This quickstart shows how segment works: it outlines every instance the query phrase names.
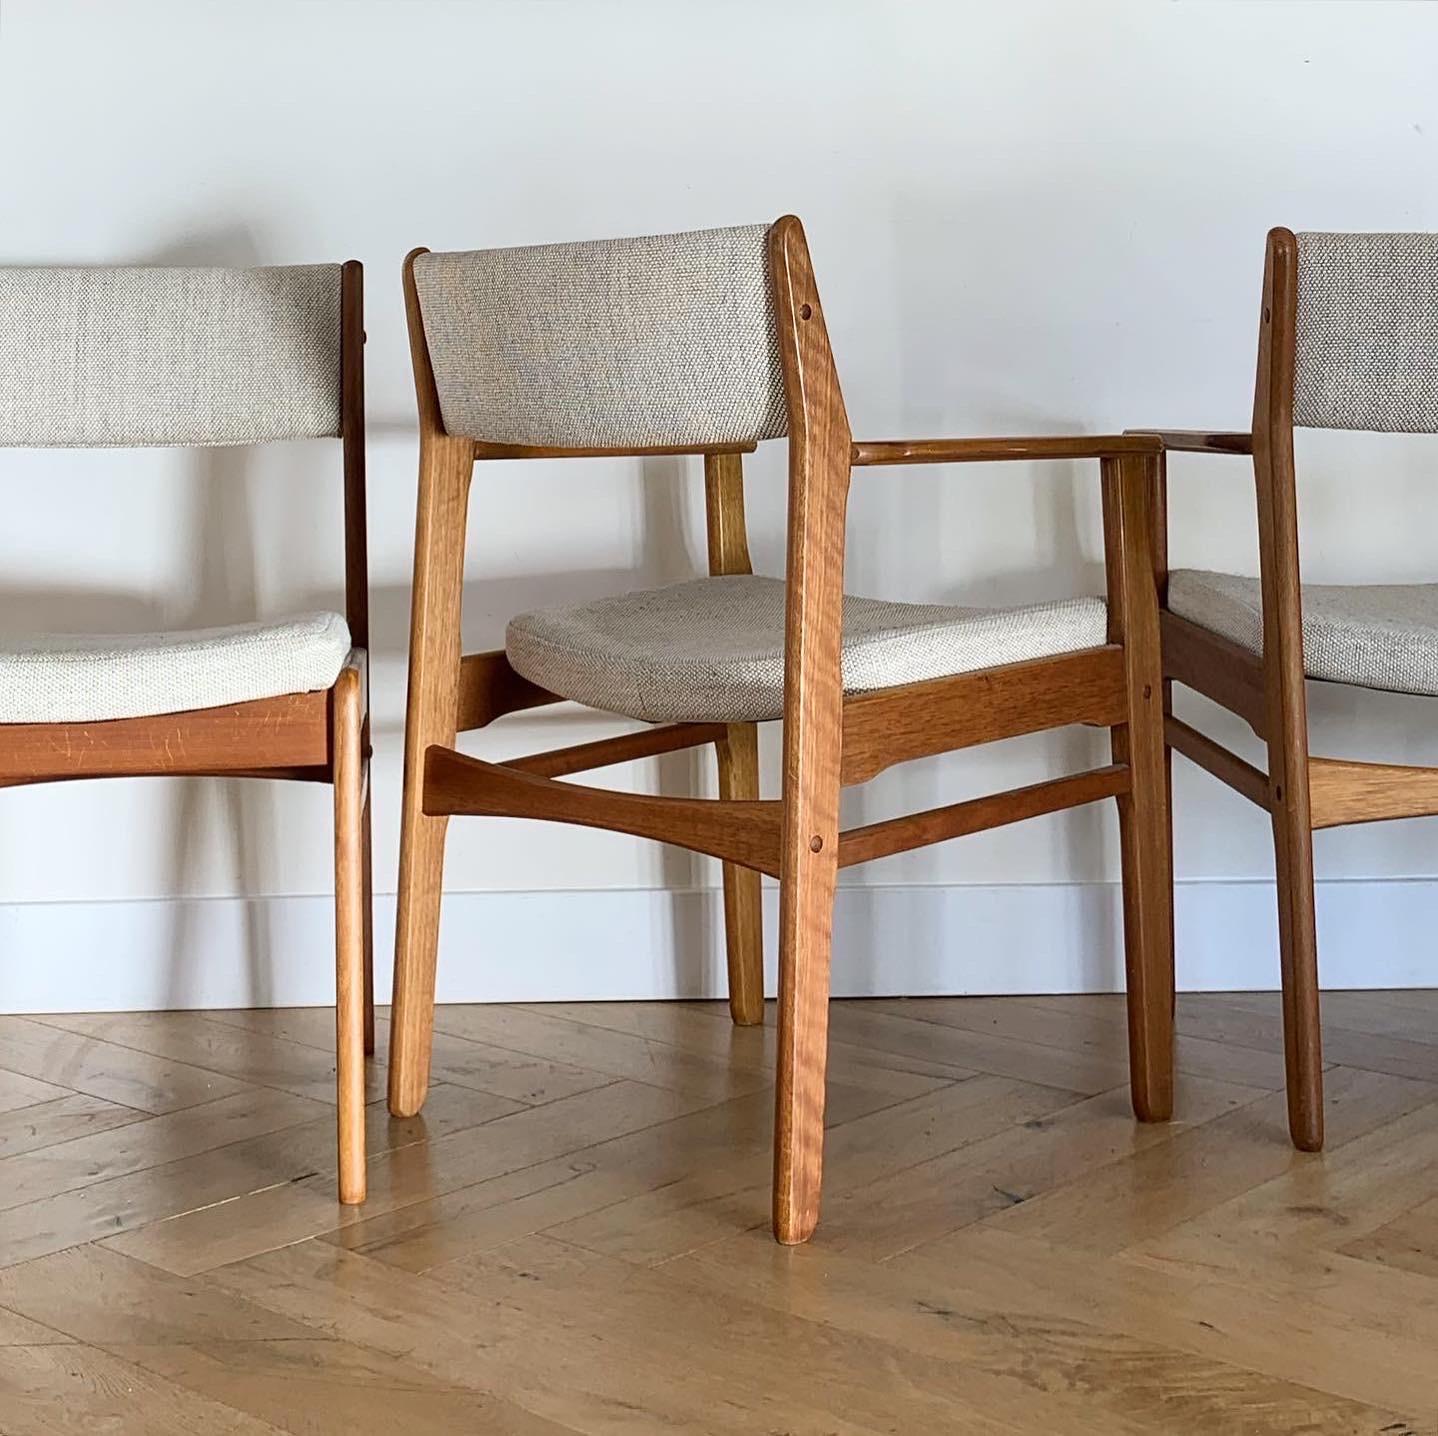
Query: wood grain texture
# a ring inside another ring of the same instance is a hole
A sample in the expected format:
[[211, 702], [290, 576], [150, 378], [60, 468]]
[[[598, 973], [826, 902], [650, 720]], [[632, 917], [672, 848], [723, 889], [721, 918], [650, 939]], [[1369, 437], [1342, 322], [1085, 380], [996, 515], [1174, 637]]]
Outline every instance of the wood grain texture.
[[897, 763], [995, 740], [1077, 723], [1112, 724], [1125, 712], [1123, 658], [1117, 645], [994, 667], [989, 669], [850, 696], [844, 701], [842, 775], [845, 786], [863, 783]]
[[1155, 436], [1139, 432], [1120, 435], [1043, 436], [993, 437], [859, 441], [852, 445], [851, 462], [854, 466], [1044, 460], [1084, 458], [1097, 459], [1128, 454], [1159, 455], [1162, 445]]
[[90, 723], [0, 724], [0, 784], [119, 776], [192, 775], [289, 776], [287, 769], [327, 779], [329, 759], [329, 692], [320, 691], [173, 714]]
[[1165, 451], [1215, 453], [1247, 456], [1253, 452], [1253, 438], [1251, 433], [1227, 431], [1183, 430], [1166, 429], [1158, 430], [1135, 429], [1127, 432], [1151, 436], [1158, 439]]
[[613, 791], [539, 777], [508, 765], [487, 763], [442, 747], [431, 748], [424, 775], [425, 811], [428, 816], [458, 814], [531, 818], [574, 823], [665, 841], [775, 875], [778, 871], [780, 804], [770, 801], [720, 803], [710, 799], [689, 799]]
[[1119, 810], [1132, 1105], [1141, 1121], [1166, 1121], [1173, 1111], [1174, 992], [1172, 832], [1168, 805], [1169, 781], [1165, 758], [1164, 711], [1157, 580], [1163, 568], [1156, 544], [1155, 507], [1162, 475], [1158, 461], [1146, 455], [1103, 459], [1102, 473], [1109, 639], [1121, 645], [1125, 668], [1125, 720], [1111, 729], [1113, 761], [1129, 768], [1130, 783], [1116, 795]]
[[773, 1206], [774, 1235], [786, 1245], [807, 1240], [818, 1220], [821, 1183], [832, 911], [839, 849], [838, 823], [844, 710], [841, 665], [843, 573], [851, 437], [802, 228], [793, 216], [780, 220], [771, 231], [769, 252], [789, 410], [789, 480], [781, 861], [779, 1038]]
[[1258, 737], [1268, 731], [1262, 661], [1245, 649], [1218, 634], [1213, 633], [1166, 609], [1160, 621], [1165, 679], [1184, 683], [1244, 719]]
[[1168, 745], [1194, 762], [1266, 811], [1269, 805], [1269, 792], [1267, 775], [1185, 722], [1169, 716], [1165, 724], [1165, 734]]
[[1322, 1066], [1308, 761], [1308, 743], [1292, 413], [1297, 314], [1297, 242], [1290, 230], [1270, 232], [1265, 270], [1253, 426], [1264, 638], [1265, 727], [1279, 907], [1280, 960], [1283, 980], [1290, 1130], [1298, 1149], [1316, 1152], [1323, 1144]]
[[365, 1140], [365, 1090], [366, 1010], [372, 999], [372, 979], [366, 974], [366, 867], [363, 818], [369, 795], [368, 765], [363, 750], [364, 720], [364, 682], [362, 668], [354, 662], [342, 670], [334, 689], [334, 783], [336, 958], [336, 1078], [339, 1194], [342, 1204], [359, 1204], [366, 1195]]
[[389, 1081], [389, 1107], [397, 1118], [417, 1114], [428, 1089], [446, 818], [427, 814], [424, 808], [425, 759], [430, 747], [452, 748], [457, 732], [461, 641], [461, 609], [468, 500], [474, 461], [472, 442], [445, 435], [412, 270], [419, 249], [407, 256], [402, 275], [420, 429], [420, 451], [405, 743]]
[[615, 737], [529, 755], [506, 762], [503, 766], [513, 771], [548, 778], [562, 777], [631, 761], [725, 741], [726, 725], [684, 723], [653, 726]]
[[461, 732], [482, 728], [504, 714], [565, 701], [558, 696], [520, 676], [509, 664], [507, 654], [502, 650], [466, 655], [460, 661], [457, 698], [456, 729]]
[[[1087, 1436], [1433, 1435], [1438, 1387], [1431, 1351], [1438, 1338], [1438, 1084], [1409, 1075], [1421, 1045], [1437, 1078], [1436, 993], [1348, 993], [1328, 1012], [1332, 1051], [1371, 1065], [1331, 1067], [1328, 1150], [1299, 1155], [1286, 1143], [1283, 1093], [1195, 1071], [1239, 1071], [1274, 1053], [1282, 1020], [1279, 994], [1183, 995], [1174, 1122], [1135, 1128], [1130, 1114], [1123, 996], [847, 1001], [834, 1003], [823, 1225], [807, 1249], [789, 1252], [768, 1239], [770, 1111], [778, 1048], [776, 1029], [733, 1027], [726, 1003], [442, 1007], [446, 1043], [580, 1075], [590, 1084], [486, 1105], [482, 1092], [437, 1085], [423, 1118], [371, 1122], [371, 1199], [359, 1210], [333, 1202], [334, 1168], [313, 1172], [334, 1123], [326, 1105], [255, 1085], [105, 1129], [73, 1126], [100, 1099], [54, 1096], [29, 1108], [37, 1146], [1, 1159], [0, 1428], [19, 1435], [310, 1431], [316, 1436], [469, 1430], [647, 1435], [658, 1428], [740, 1436], [769, 1429], [862, 1436], [895, 1431], [1061, 1432]], [[327, 1012], [314, 1010], [71, 1017], [101, 1071], [179, 1051], [294, 1087], [311, 1085], [336, 1040]], [[75, 1059], [74, 1032], [32, 1021], [40, 1046], [0, 1042], [0, 1054], [61, 1076]]]
[[1308, 758], [1310, 822], [1314, 830], [1348, 824], [1438, 814], [1438, 769], [1312, 757]]
[[[760, 873], [728, 862], [723, 868], [726, 953], [731, 1011], [737, 1025], [762, 1023], [764, 1011], [763, 944]], [[740, 454], [711, 452], [705, 455], [705, 498], [709, 572], [714, 576], [752, 573], [745, 512], [743, 462]], [[760, 798], [757, 724], [729, 724], [715, 745], [720, 800], [754, 801]]]
[[918, 813], [846, 830], [840, 835], [839, 864], [841, 868], [943, 841], [1125, 793], [1131, 784], [1127, 763], [1120, 763]]

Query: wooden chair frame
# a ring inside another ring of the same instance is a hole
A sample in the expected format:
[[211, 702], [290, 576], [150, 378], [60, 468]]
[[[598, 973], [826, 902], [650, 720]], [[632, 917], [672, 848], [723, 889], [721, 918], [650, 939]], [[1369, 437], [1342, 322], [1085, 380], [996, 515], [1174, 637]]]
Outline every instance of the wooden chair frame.
[[337, 1000], [337, 1097], [339, 1198], [348, 1205], [365, 1200], [365, 1055], [374, 1051], [370, 757], [368, 702], [368, 601], [364, 407], [363, 272], [359, 261], [348, 261], [341, 268], [341, 434], [344, 492], [346, 616], [353, 646], [332, 688], [213, 708], [99, 722], [0, 724], [0, 787], [77, 779], [144, 776], [214, 776], [283, 779], [331, 784], [334, 790]]
[[[1312, 847], [1312, 831], [1348, 824], [1438, 814], [1438, 768], [1398, 766], [1321, 757], [1309, 753], [1298, 536], [1293, 406], [1297, 332], [1297, 239], [1287, 228], [1268, 233], [1251, 432], [1150, 430], [1168, 452], [1252, 455], [1256, 488], [1264, 654], [1263, 658], [1167, 609], [1165, 559], [1158, 574], [1165, 602], [1161, 618], [1165, 693], [1165, 743], [1269, 813], [1275, 845], [1288, 1117], [1292, 1141], [1301, 1151], [1321, 1151], [1324, 1137], [1322, 1058]], [[1183, 683], [1239, 716], [1267, 746], [1266, 773], [1171, 714], [1171, 683]], [[1159, 488], [1160, 524], [1165, 525], [1163, 487]]]
[[[773, 1221], [780, 1242], [803, 1242], [817, 1224], [820, 1197], [832, 906], [838, 868], [1102, 798], [1116, 798], [1120, 811], [1133, 1102], [1140, 1119], [1167, 1120], [1172, 1110], [1171, 874], [1168, 870], [1154, 514], [1160, 444], [1144, 436], [853, 442], [802, 228], [786, 216], [770, 232], [769, 253], [789, 414], [788, 545], [782, 802], [759, 797], [755, 724], [676, 723], [498, 764], [455, 753], [455, 737], [511, 712], [564, 700], [515, 674], [502, 651], [461, 656], [460, 615], [467, 502], [476, 459], [577, 456], [594, 450], [522, 449], [448, 435], [444, 429], [413, 276], [414, 251], [405, 264], [405, 289], [420, 425], [419, 491], [390, 1079], [390, 1110], [413, 1115], [423, 1103], [429, 1072], [444, 834], [451, 814], [504, 815], [576, 823], [654, 838], [723, 859], [731, 1009], [738, 1023], [763, 1020], [759, 874], [780, 878], [779, 1040]], [[844, 698], [841, 676], [841, 612], [846, 500], [852, 468], [877, 465], [1092, 458], [1101, 460], [1109, 617], [1108, 642], [1101, 647]], [[839, 791], [902, 761], [1079, 722], [1110, 727], [1113, 762], [1093, 771], [839, 832]], [[719, 799], [619, 794], [558, 780], [613, 763], [713, 743], [719, 756]], [[711, 573], [749, 573], [741, 456], [750, 446], [601, 452], [703, 453]]]

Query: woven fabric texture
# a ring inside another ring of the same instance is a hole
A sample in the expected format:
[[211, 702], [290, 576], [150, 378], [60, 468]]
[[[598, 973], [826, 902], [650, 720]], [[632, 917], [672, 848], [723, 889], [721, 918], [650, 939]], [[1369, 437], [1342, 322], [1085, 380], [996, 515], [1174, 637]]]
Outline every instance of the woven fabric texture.
[[[505, 642], [511, 665], [524, 677], [566, 697], [602, 710], [651, 721], [763, 721], [783, 715], [785, 584], [780, 580], [754, 576], [729, 576], [697, 580], [580, 605], [528, 613], [510, 622]], [[844, 598], [843, 676], [846, 692], [861, 692], [1101, 645], [1106, 641], [1106, 605], [1102, 599], [1083, 598], [1003, 611]]]
[[1298, 303], [1294, 406], [1294, 422], [1303, 426], [1401, 432], [1438, 432], [1438, 235], [1422, 233], [1307, 233], [1298, 235]]
[[[1310, 678], [1403, 693], [1438, 696], [1438, 585], [1329, 586], [1304, 584], [1302, 594], [1305, 671]], [[1263, 650], [1261, 593], [1258, 579], [1201, 571], [1175, 571], [1169, 577], [1168, 606], [1174, 613], [1221, 635], [1260, 657]]]
[[181, 446], [235, 445], [274, 439], [337, 436], [340, 430], [340, 266], [324, 265], [244, 270], [180, 268], [0, 268], [0, 445], [42, 447]]
[[328, 612], [300, 615], [277, 621], [161, 634], [114, 636], [45, 635], [32, 638], [0, 637], [0, 723], [47, 723], [100, 721], [188, 711], [329, 688], [337, 678], [350, 649], [350, 636], [343, 616]]
[[413, 272], [445, 427], [449, 433], [491, 442], [556, 447], [637, 447], [751, 442], [783, 435], [788, 426], [767, 260], [767, 225], [640, 238], [418, 256]]

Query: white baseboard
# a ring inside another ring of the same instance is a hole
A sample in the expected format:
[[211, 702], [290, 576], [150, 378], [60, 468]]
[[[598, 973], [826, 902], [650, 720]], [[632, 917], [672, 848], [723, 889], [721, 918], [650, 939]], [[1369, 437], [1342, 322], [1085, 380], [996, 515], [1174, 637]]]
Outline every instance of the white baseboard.
[[[332, 999], [332, 905], [323, 896], [0, 905], [0, 1010], [11, 1013], [329, 1004]], [[1121, 922], [1117, 887], [1109, 884], [967, 886], [874, 886], [841, 888], [836, 908], [833, 988], [836, 995], [1004, 994], [1112, 991], [1122, 988]], [[438, 992], [444, 1002], [635, 999], [720, 996], [725, 992], [721, 902], [714, 891], [607, 890], [599, 891], [453, 894], [446, 899]], [[1322, 980], [1329, 987], [1438, 986], [1438, 879], [1334, 881], [1318, 885]], [[1178, 974], [1184, 990], [1264, 989], [1277, 986], [1276, 916], [1271, 882], [1182, 882], [1177, 895]], [[377, 898], [377, 987], [387, 1000], [394, 899]], [[776, 890], [765, 888], [769, 990], [773, 992]]]

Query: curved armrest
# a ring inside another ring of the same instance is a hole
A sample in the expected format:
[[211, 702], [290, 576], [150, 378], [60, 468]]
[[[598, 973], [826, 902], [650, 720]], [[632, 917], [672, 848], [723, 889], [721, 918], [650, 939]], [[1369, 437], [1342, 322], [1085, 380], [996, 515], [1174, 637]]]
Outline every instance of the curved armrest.
[[1165, 451], [1217, 453], [1235, 455], [1252, 454], [1252, 434], [1245, 432], [1187, 430], [1131, 430], [1127, 433], [1157, 438]]
[[855, 441], [850, 452], [852, 466], [1092, 458], [1104, 458], [1138, 454], [1159, 455], [1164, 448], [1157, 434], [1132, 433], [1121, 435], [1100, 435], [970, 438], [905, 440]]

